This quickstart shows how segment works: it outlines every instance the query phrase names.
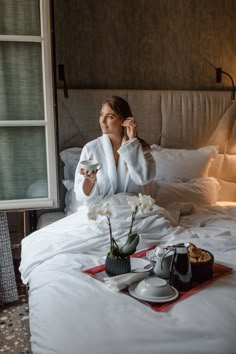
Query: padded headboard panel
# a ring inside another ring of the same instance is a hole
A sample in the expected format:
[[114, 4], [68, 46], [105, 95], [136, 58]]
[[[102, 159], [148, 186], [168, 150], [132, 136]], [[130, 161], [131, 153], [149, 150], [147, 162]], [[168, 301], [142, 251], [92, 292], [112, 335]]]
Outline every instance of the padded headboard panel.
[[69, 98], [64, 97], [63, 90], [58, 90], [58, 116], [59, 138], [59, 150], [74, 146], [81, 146], [100, 135], [99, 116], [101, 104], [105, 98], [111, 95], [118, 95], [124, 97], [129, 103], [134, 116], [138, 123], [139, 135], [151, 144], [155, 143], [164, 147], [193, 149], [208, 145], [216, 145], [220, 146], [220, 152], [210, 171], [210, 175], [218, 178], [222, 186], [219, 200], [236, 201], [236, 102], [232, 102], [230, 92], [212, 91], [172, 91], [150, 90], [95, 90], [69, 90]]

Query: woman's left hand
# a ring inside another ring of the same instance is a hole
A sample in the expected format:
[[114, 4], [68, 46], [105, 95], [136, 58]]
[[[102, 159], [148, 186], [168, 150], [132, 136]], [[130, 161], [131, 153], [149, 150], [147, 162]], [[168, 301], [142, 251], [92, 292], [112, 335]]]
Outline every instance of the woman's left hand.
[[133, 117], [129, 117], [125, 119], [122, 125], [125, 129], [126, 134], [129, 139], [130, 140], [136, 137], [137, 137], [137, 125]]

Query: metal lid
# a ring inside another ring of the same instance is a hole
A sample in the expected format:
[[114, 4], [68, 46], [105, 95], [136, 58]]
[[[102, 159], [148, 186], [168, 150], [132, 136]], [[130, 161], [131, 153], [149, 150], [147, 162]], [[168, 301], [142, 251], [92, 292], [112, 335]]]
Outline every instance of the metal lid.
[[182, 244], [178, 244], [174, 247], [176, 248], [176, 252], [180, 254], [186, 254], [187, 252], [187, 248], [184, 243], [180, 243]]

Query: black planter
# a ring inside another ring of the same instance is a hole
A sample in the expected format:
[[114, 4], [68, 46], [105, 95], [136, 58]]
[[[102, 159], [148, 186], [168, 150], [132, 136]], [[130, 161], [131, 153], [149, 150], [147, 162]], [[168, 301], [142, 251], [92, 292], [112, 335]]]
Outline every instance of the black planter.
[[131, 266], [130, 257], [121, 258], [113, 256], [111, 256], [108, 254], [106, 258], [105, 265], [105, 271], [106, 271], [108, 275], [113, 276], [127, 273], [131, 271]]

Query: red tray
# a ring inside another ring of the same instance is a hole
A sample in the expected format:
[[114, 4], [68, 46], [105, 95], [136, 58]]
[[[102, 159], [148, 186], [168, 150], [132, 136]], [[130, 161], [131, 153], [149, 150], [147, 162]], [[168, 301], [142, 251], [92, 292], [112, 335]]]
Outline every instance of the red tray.
[[[183, 300], [188, 297], [198, 292], [214, 281], [220, 277], [227, 275], [233, 272], [233, 269], [221, 264], [214, 263], [213, 277], [205, 282], [199, 283], [194, 283], [191, 289], [187, 291], [183, 292], [179, 292], [179, 297], [171, 302], [158, 304], [152, 303], [148, 303], [148, 302], [137, 299], [136, 300], [141, 302], [151, 307], [154, 311], [163, 312], [167, 311], [178, 302]], [[98, 280], [102, 281], [101, 276], [99, 279], [96, 275], [104, 271], [106, 266], [104, 264], [85, 270], [84, 272]], [[145, 256], [148, 251], [156, 247], [156, 246], [140, 251], [132, 255], [132, 257], [141, 258]], [[131, 296], [127, 290], [121, 291], [127, 295]]]

